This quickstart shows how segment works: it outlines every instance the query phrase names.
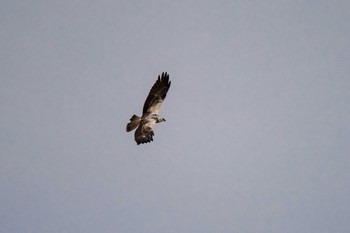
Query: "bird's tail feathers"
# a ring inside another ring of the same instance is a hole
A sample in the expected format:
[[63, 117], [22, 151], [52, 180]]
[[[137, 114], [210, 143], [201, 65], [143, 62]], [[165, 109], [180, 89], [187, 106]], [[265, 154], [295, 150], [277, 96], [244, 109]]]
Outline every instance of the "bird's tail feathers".
[[133, 130], [138, 127], [141, 120], [141, 117], [138, 116], [134, 114], [130, 119], [130, 121], [127, 125], [126, 127], [126, 131], [129, 132]]

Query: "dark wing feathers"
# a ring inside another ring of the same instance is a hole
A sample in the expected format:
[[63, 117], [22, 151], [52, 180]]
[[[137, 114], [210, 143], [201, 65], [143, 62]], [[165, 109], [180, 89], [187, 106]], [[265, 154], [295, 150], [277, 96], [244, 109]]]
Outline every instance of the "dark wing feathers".
[[154, 133], [152, 129], [149, 131], [144, 130], [144, 129], [143, 125], [140, 125], [136, 130], [134, 135], [137, 145], [141, 144], [146, 143], [152, 142], [153, 140]]
[[143, 114], [147, 113], [148, 112], [157, 112], [159, 109], [162, 102], [165, 98], [168, 90], [169, 90], [171, 83], [171, 81], [169, 81], [169, 75], [165, 72], [163, 72], [161, 76], [159, 75], [157, 80], [151, 89], [145, 101], [143, 108]]

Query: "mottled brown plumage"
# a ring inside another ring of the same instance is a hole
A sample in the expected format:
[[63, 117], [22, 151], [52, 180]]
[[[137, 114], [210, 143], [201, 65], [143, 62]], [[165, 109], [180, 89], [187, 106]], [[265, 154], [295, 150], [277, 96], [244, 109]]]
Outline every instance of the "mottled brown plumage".
[[134, 115], [130, 118], [130, 122], [127, 124], [126, 131], [129, 132], [137, 128], [135, 132], [135, 140], [138, 145], [140, 144], [147, 143], [153, 141], [154, 132], [153, 130], [154, 124], [165, 121], [166, 120], [158, 115], [160, 107], [166, 96], [171, 84], [171, 81], [169, 81], [169, 76], [166, 72], [162, 72], [161, 76], [159, 75], [157, 80], [151, 89], [145, 101], [143, 108], [143, 113], [141, 117]]

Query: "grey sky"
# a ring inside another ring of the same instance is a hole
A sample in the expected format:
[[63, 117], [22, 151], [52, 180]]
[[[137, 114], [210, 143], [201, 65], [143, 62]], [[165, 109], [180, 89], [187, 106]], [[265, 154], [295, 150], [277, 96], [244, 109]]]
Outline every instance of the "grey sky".
[[[350, 76], [350, 1], [344, 1], [73, 1], [13, 1], [3, 1], [0, 11], [0, 62], [1, 66], [0, 89], [0, 229], [5, 233], [120, 232], [171, 232], [225, 232], [254, 233], [306, 232], [311, 233], [350, 232]], [[132, 114], [140, 114], [148, 91], [162, 71], [169, 72], [172, 85], [160, 113], [167, 121], [156, 126], [154, 143], [137, 146], [131, 133], [125, 133], [125, 126]]]

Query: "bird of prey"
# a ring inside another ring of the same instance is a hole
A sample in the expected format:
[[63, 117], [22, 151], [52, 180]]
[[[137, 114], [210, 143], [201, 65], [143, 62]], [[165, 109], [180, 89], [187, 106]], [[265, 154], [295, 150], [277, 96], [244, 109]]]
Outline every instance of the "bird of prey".
[[162, 122], [166, 120], [158, 115], [160, 107], [166, 96], [171, 84], [171, 81], [169, 81], [169, 75], [164, 71], [158, 78], [154, 85], [152, 87], [145, 101], [143, 108], [142, 116], [140, 117], [134, 114], [130, 119], [130, 121], [126, 127], [126, 131], [129, 132], [137, 128], [134, 135], [134, 138], [137, 144], [137, 145], [153, 141], [154, 132], [153, 129], [156, 123]]

